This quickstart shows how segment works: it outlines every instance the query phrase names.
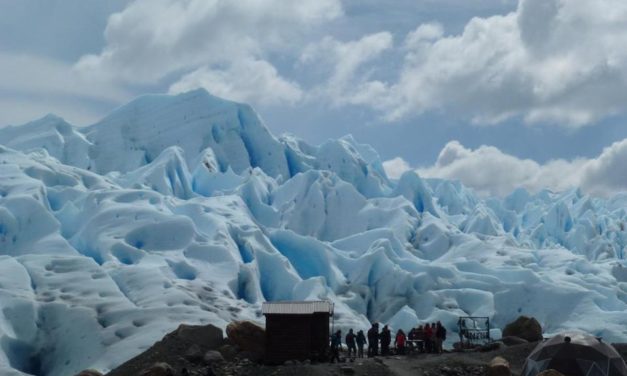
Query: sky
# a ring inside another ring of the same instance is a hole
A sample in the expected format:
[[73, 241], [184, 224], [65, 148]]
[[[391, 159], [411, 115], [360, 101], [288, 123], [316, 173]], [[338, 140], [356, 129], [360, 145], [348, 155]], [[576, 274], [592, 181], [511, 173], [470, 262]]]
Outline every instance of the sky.
[[252, 104], [274, 134], [291, 133], [315, 145], [350, 133], [360, 142], [373, 145], [379, 152], [390, 177], [413, 169], [423, 176], [458, 180], [482, 194], [503, 196], [520, 186], [535, 192], [545, 188], [557, 191], [578, 187], [590, 194], [608, 196], [627, 189], [627, 18], [627, 3], [623, 0], [341, 0], [107, 0], [0, 0], [0, 126], [19, 125], [53, 112], [79, 127], [93, 123], [115, 108], [144, 93], [178, 93], [202, 87], [217, 96]]

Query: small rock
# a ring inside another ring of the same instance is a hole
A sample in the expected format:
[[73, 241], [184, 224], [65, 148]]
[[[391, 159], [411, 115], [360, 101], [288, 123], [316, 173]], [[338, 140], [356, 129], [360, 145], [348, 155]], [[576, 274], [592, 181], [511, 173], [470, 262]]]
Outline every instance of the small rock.
[[499, 356], [497, 356], [491, 360], [488, 366], [487, 372], [487, 376], [511, 376], [511, 371], [509, 362], [505, 359]]
[[488, 352], [503, 349], [507, 347], [505, 344], [499, 341], [495, 341], [495, 342], [488, 343], [484, 345], [479, 348], [479, 351], [484, 352]]
[[264, 358], [261, 355], [261, 354], [248, 351], [243, 351], [238, 354], [237, 353], [237, 358], [246, 359], [247, 359], [253, 362], [258, 362]]
[[355, 369], [349, 366], [342, 366], [340, 369], [341, 373], [347, 375], [351, 375], [355, 374]]
[[223, 356], [220, 352], [213, 350], [209, 350], [211, 351], [208, 351], [204, 354], [203, 359], [204, 363], [208, 365], [219, 362], [223, 362], [225, 360]]
[[545, 370], [537, 374], [539, 375], [536, 376], [564, 376], [563, 374], [556, 370], [552, 369], [547, 369], [549, 370]]
[[139, 376], [175, 376], [175, 372], [173, 368], [169, 364], [161, 362], [162, 363], [154, 363], [151, 367], [144, 370], [140, 372]]
[[229, 345], [227, 344], [220, 347], [218, 350], [221, 353], [225, 360], [229, 361], [233, 360], [236, 356], [238, 352], [237, 348], [235, 346]]
[[203, 355], [202, 351], [198, 345], [194, 344], [187, 350], [184, 357], [189, 361], [195, 363], [197, 363], [203, 360]]

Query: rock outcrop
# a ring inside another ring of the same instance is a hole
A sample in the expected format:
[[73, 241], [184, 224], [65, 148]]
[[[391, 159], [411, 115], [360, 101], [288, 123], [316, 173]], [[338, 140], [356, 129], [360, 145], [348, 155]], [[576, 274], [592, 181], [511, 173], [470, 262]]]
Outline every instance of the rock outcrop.
[[539, 341], [543, 339], [542, 332], [542, 328], [539, 322], [535, 318], [531, 317], [524, 316], [520, 316], [513, 322], [507, 324], [503, 331], [503, 337], [508, 337], [513, 336], [521, 338], [527, 341], [532, 342]]
[[249, 321], [237, 321], [229, 324], [226, 329], [226, 333], [228, 338], [231, 342], [242, 350], [249, 353], [258, 359], [261, 359], [265, 353], [265, 330], [256, 324]]

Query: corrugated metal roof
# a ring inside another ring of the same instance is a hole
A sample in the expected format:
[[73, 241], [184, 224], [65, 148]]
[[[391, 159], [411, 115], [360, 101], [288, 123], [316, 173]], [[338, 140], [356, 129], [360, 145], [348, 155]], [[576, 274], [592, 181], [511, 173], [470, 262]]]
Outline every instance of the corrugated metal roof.
[[325, 313], [333, 313], [333, 304], [328, 301], [284, 301], [282, 302], [264, 302], [262, 305], [262, 311], [264, 315], [271, 314], [302, 314]]

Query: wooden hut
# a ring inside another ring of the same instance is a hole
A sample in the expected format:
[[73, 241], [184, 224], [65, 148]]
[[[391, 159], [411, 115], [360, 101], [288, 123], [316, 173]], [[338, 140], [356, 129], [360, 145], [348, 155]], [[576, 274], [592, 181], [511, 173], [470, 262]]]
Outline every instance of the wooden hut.
[[262, 311], [266, 318], [266, 362], [272, 364], [280, 364], [288, 360], [321, 360], [326, 359], [329, 347], [330, 319], [333, 314], [333, 303], [326, 301], [299, 301], [295, 302], [267, 302], [262, 304]]

